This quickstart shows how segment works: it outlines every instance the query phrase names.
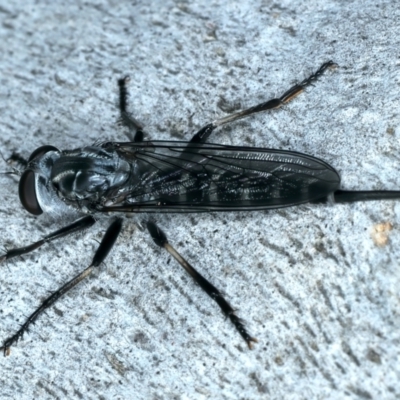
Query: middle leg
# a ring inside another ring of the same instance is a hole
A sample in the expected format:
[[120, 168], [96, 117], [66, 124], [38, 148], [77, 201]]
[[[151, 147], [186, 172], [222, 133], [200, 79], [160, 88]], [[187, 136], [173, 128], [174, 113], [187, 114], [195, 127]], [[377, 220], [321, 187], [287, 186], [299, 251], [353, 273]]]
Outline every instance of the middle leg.
[[134, 131], [134, 136], [128, 135], [129, 139], [135, 142], [142, 142], [144, 134], [143, 128], [144, 128], [142, 124], [134, 118], [132, 116], [127, 110], [127, 99], [128, 95], [127, 84], [130, 80], [128, 76], [118, 80], [119, 92], [119, 99], [120, 119], [120, 123], [128, 128], [131, 135]]
[[10, 354], [10, 347], [23, 337], [24, 333], [28, 331], [31, 325], [35, 323], [39, 316], [47, 309], [51, 306], [62, 296], [69, 291], [93, 272], [93, 270], [101, 264], [105, 259], [114, 245], [122, 228], [122, 219], [117, 218], [108, 228], [94, 256], [91, 265], [84, 270], [57, 290], [51, 295], [27, 318], [25, 323], [21, 325], [20, 329], [13, 335], [4, 341], [2, 349], [6, 357]]

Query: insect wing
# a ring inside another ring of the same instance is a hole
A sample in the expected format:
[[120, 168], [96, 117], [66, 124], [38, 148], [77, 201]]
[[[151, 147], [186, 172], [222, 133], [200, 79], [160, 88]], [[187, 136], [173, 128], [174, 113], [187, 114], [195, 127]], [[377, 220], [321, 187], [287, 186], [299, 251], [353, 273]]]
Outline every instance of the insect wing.
[[285, 207], [307, 202], [326, 197], [339, 187], [340, 179], [336, 171], [322, 160], [300, 153], [260, 148], [226, 146], [211, 144], [195, 144], [184, 142], [168, 142], [156, 141], [137, 143], [113, 143], [120, 157], [131, 163], [136, 178], [122, 189], [117, 196], [100, 211], [141, 211], [186, 212], [252, 210]]

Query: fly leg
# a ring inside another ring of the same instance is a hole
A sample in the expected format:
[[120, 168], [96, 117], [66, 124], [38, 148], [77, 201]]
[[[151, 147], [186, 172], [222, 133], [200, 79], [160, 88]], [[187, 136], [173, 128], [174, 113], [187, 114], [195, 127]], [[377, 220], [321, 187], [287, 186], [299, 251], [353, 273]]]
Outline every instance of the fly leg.
[[15, 334], [4, 341], [2, 349], [6, 357], [10, 354], [10, 347], [20, 339], [22, 338], [25, 332], [29, 331], [30, 325], [34, 324], [38, 318], [44, 311], [50, 307], [61, 297], [92, 273], [94, 269], [100, 265], [105, 259], [114, 245], [122, 227], [122, 219], [117, 218], [110, 226], [107, 230], [97, 250], [89, 267], [85, 269], [43, 301], [43, 303], [28, 317], [26, 321]]
[[256, 113], [279, 108], [280, 107], [288, 103], [303, 91], [308, 86], [320, 78], [327, 69], [338, 67], [333, 61], [329, 61], [321, 65], [321, 66], [317, 71], [301, 82], [293, 86], [280, 97], [264, 102], [252, 107], [239, 112], [214, 121], [204, 126], [194, 135], [190, 141], [192, 143], [204, 143], [213, 131], [217, 128], [223, 125], [243, 118]]
[[231, 321], [237, 330], [246, 342], [249, 348], [251, 349], [253, 345], [257, 340], [248, 333], [244, 324], [240, 318], [235, 313], [235, 311], [225, 299], [220, 291], [208, 281], [192, 266], [169, 244], [165, 233], [152, 222], [148, 222], [147, 227], [151, 236], [156, 244], [157, 245], [167, 250], [189, 274], [200, 287], [218, 304], [222, 311]]
[[120, 123], [125, 126], [129, 128], [129, 133], [128, 138], [135, 142], [142, 142], [144, 134], [143, 129], [144, 128], [142, 124], [134, 118], [132, 116], [127, 110], [127, 101], [128, 95], [127, 84], [130, 79], [128, 76], [118, 80], [119, 92], [119, 99], [120, 119]]
[[[7, 159], [4, 158], [2, 154], [0, 155], [7, 164], [12, 164], [14, 163], [18, 165], [23, 169], [25, 169], [26, 168], [28, 164], [28, 160], [23, 157], [18, 153], [17, 152], [13, 152], [9, 158]], [[18, 174], [15, 172], [8, 172], [10, 173], [5, 173], [8, 174]]]
[[14, 257], [29, 253], [40, 247], [44, 244], [69, 235], [78, 232], [82, 231], [92, 226], [96, 221], [93, 216], [89, 215], [79, 219], [75, 221], [71, 224], [47, 235], [38, 241], [26, 246], [21, 247], [7, 250], [6, 253], [0, 256], [0, 263], [4, 261], [8, 260]]

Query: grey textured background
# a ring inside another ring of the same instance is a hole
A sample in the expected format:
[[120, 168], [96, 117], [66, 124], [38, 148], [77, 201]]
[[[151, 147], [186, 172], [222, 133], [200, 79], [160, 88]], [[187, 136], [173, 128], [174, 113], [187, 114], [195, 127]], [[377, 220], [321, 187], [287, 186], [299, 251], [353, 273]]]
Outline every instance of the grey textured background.
[[[140, 225], [146, 215], [128, 215], [119, 242], [100, 271], [57, 303], [12, 350], [10, 358], [0, 358], [1, 398], [208, 399], [315, 399], [319, 398], [390, 399], [400, 397], [400, 288], [399, 245], [400, 201], [330, 206], [306, 206], [269, 212], [191, 215], [158, 215], [157, 220], [179, 251], [222, 290], [259, 341], [252, 352], [210, 299], [197, 288], [174, 261], [154, 244]], [[123, 129], [117, 127], [117, 78], [130, 74], [130, 108], [146, 126], [147, 138], [184, 140], [205, 123], [241, 106], [246, 107], [280, 94], [331, 58], [340, 65], [282, 110], [243, 120], [215, 133], [211, 142], [290, 149], [318, 156], [338, 169], [345, 189], [399, 189], [400, 12], [396, 1], [198, 1], [194, 3], [178, 1], [128, 2], [103, 0], [67, 3], [26, 0], [0, 3], [0, 135], [0, 150], [6, 158], [16, 149], [26, 158], [37, 146], [49, 143], [62, 148], [78, 147], [100, 140], [126, 140]], [[44, 297], [90, 263], [91, 257], [108, 223], [106, 218], [84, 234], [53, 243], [25, 257], [0, 265], [0, 340], [11, 335]], [[16, 180], [0, 175], [1, 244], [8, 247], [25, 244], [69, 221], [29, 216], [19, 205]], [[382, 233], [384, 245], [378, 246], [373, 232], [383, 223], [392, 223], [392, 230]]]

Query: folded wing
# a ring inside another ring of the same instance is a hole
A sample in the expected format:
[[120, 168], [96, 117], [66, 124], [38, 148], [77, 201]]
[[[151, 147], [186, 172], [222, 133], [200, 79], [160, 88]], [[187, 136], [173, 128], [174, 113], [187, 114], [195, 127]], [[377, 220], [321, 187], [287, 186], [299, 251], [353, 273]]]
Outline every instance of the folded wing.
[[129, 211], [186, 212], [252, 210], [286, 207], [323, 198], [339, 188], [340, 177], [333, 168], [322, 160], [300, 153], [270, 149], [245, 147], [238, 147], [209, 144], [190, 144], [186, 142], [156, 142], [135, 143], [108, 143], [114, 146], [120, 157], [132, 164], [133, 172], [131, 181], [103, 207], [99, 207], [99, 211]]

